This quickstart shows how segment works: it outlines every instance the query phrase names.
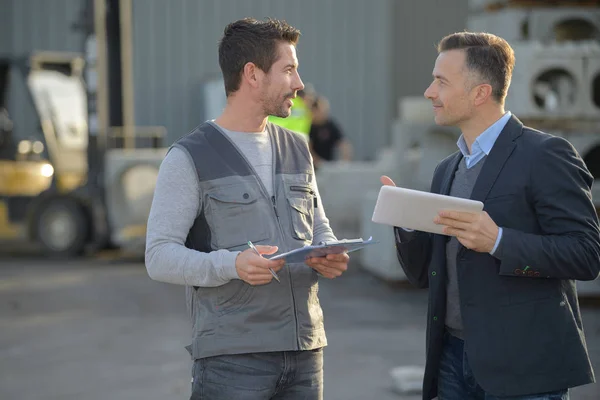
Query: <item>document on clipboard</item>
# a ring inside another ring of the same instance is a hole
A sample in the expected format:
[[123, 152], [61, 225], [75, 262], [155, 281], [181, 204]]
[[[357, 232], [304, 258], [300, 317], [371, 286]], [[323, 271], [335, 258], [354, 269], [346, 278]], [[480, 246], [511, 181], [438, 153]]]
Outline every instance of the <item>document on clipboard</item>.
[[270, 260], [275, 260], [283, 258], [286, 260], [286, 263], [301, 263], [312, 257], [324, 257], [329, 254], [350, 253], [361, 249], [367, 246], [377, 243], [371, 237], [365, 241], [361, 238], [357, 239], [345, 239], [338, 241], [332, 241], [324, 242], [318, 245], [305, 246], [288, 252], [276, 255], [270, 258]]

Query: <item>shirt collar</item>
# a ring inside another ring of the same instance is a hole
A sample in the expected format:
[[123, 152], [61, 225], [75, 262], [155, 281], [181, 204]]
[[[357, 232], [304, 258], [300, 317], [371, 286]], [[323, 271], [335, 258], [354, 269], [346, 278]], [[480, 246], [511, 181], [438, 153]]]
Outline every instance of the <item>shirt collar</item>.
[[478, 136], [472, 146], [472, 150], [470, 153], [462, 133], [460, 136], [456, 144], [464, 157], [468, 157], [483, 151], [487, 156], [491, 151], [492, 147], [512, 115], [510, 111], [507, 111], [503, 116]]

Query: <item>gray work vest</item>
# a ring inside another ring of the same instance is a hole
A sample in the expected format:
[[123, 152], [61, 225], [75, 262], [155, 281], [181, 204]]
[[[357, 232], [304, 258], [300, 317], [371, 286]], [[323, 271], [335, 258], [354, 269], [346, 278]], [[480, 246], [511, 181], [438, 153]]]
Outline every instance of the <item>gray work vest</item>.
[[[273, 152], [273, 186], [274, 196], [270, 197], [254, 169], [245, 157], [226, 135], [210, 123], [203, 123], [191, 133], [183, 137], [173, 145], [186, 151], [195, 165], [201, 191], [201, 212], [194, 222], [187, 237], [186, 246], [197, 251], [209, 252], [221, 249], [245, 251], [249, 240], [258, 245], [277, 245], [280, 253], [313, 243], [314, 196], [312, 166], [307, 144], [299, 135], [270, 123], [266, 124]], [[278, 274], [282, 283], [273, 280], [268, 285], [252, 286], [237, 278], [219, 287], [186, 287], [188, 310], [193, 323], [193, 339], [190, 351], [194, 359], [224, 354], [316, 349], [326, 345], [322, 312], [317, 295], [318, 287], [316, 272], [304, 264], [287, 264]]]

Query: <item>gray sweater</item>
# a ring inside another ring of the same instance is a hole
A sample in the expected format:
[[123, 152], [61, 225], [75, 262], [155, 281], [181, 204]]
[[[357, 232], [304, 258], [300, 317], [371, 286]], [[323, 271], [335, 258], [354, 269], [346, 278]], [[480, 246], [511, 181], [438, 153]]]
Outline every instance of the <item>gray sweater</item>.
[[[209, 287], [221, 286], [233, 279], [239, 279], [235, 265], [236, 258], [239, 253], [226, 250], [219, 250], [208, 253], [204, 253], [189, 249], [185, 245], [186, 238], [192, 225], [201, 212], [203, 195], [201, 193], [193, 163], [185, 152], [177, 148], [171, 148], [160, 167], [152, 205], [148, 221], [145, 258], [147, 270], [152, 279], [168, 283], [190, 286]], [[258, 173], [268, 191], [272, 192], [272, 182], [273, 170], [270, 143], [266, 132], [255, 133], [231, 132], [219, 127], [235, 144]], [[313, 242], [337, 239], [332, 235], [315, 182], [313, 189], [317, 196], [318, 204], [314, 211]]]
[[[453, 336], [464, 339], [462, 317], [460, 307], [460, 296], [458, 283], [457, 262], [456, 258], [458, 254], [460, 244], [456, 237], [449, 237], [446, 246], [447, 288], [447, 298], [445, 323], [448, 330]], [[475, 165], [467, 169], [465, 157], [460, 162], [452, 183], [449, 195], [455, 197], [466, 198], [470, 198], [474, 186], [485, 162], [487, 156], [485, 156]]]

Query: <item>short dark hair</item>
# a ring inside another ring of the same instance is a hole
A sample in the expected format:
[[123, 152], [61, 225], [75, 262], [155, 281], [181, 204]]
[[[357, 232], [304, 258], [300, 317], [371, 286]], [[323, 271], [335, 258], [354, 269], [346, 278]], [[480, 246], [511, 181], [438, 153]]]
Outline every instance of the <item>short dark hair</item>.
[[480, 78], [491, 85], [493, 91], [491, 96], [498, 102], [502, 104], [506, 96], [511, 79], [515, 61], [514, 52], [508, 42], [502, 38], [489, 33], [473, 32], [461, 32], [448, 35], [441, 40], [437, 47], [438, 53], [451, 50], [465, 50], [466, 54], [466, 65], [469, 70], [478, 74]]
[[219, 64], [223, 75], [226, 94], [228, 96], [239, 89], [242, 70], [249, 61], [253, 63], [264, 72], [268, 73], [271, 67], [278, 57], [277, 44], [281, 41], [296, 45], [301, 32], [284, 21], [269, 18], [262, 21], [251, 18], [245, 18], [228, 24], [224, 30], [224, 34], [219, 43]]

